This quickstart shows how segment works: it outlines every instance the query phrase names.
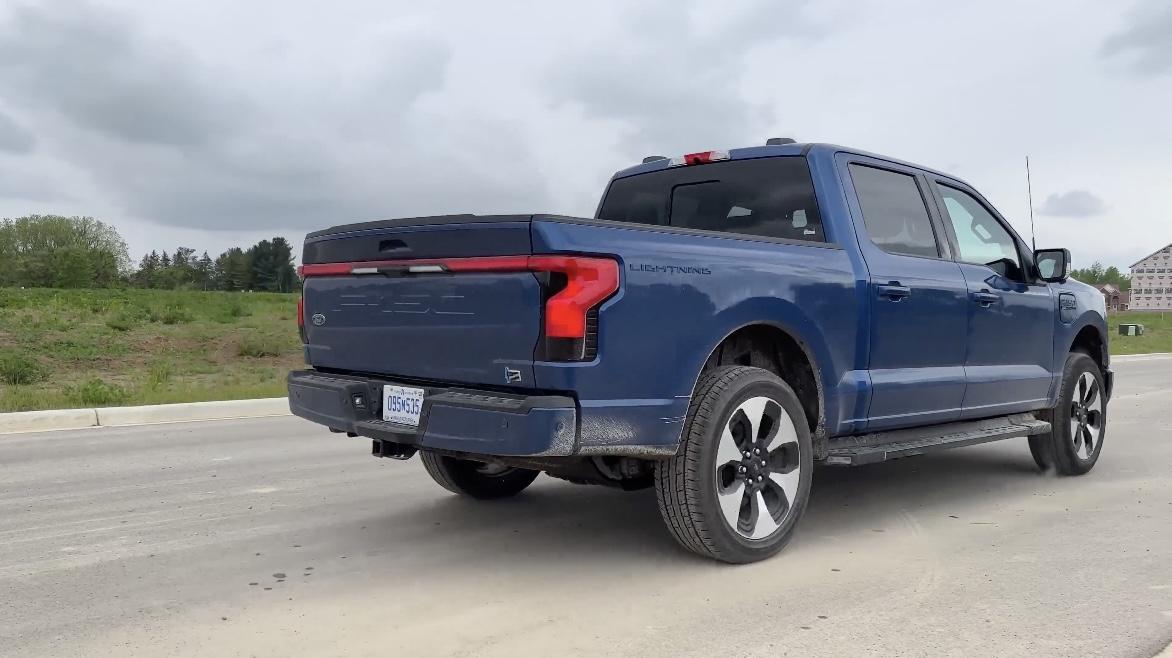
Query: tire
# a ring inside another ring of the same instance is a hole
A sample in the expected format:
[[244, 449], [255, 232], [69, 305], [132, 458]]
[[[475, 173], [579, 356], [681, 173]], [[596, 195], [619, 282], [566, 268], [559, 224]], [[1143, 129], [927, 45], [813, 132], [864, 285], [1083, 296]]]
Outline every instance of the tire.
[[810, 433], [801, 403], [789, 385], [770, 371], [746, 366], [722, 366], [704, 375], [692, 400], [684, 428], [681, 448], [677, 455], [656, 465], [655, 484], [660, 511], [670, 532], [682, 546], [700, 555], [729, 563], [746, 563], [765, 559], [779, 552], [788, 543], [808, 501], [813, 469], [813, 455]]
[[420, 456], [426, 471], [437, 484], [454, 493], [484, 500], [511, 497], [521, 492], [535, 480], [540, 471], [518, 468], [502, 467], [497, 465], [468, 460], [464, 460], [423, 451]]
[[1061, 475], [1081, 475], [1091, 471], [1099, 457], [1106, 432], [1107, 406], [1102, 373], [1094, 360], [1084, 352], [1071, 352], [1065, 363], [1057, 404], [1038, 415], [1041, 419], [1051, 423], [1051, 432], [1029, 437], [1030, 450], [1036, 464], [1044, 471], [1052, 470]]

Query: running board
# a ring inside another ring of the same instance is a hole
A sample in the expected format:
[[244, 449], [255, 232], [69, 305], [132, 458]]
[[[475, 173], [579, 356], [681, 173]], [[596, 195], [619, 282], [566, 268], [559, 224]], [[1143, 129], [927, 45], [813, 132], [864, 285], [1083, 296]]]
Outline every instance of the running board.
[[1049, 422], [1038, 420], [1033, 414], [1025, 413], [973, 421], [957, 422], [830, 439], [825, 464], [851, 466], [881, 462], [886, 460], [922, 454], [929, 451], [960, 447], [1005, 439], [1040, 434], [1050, 431], [1051, 426]]

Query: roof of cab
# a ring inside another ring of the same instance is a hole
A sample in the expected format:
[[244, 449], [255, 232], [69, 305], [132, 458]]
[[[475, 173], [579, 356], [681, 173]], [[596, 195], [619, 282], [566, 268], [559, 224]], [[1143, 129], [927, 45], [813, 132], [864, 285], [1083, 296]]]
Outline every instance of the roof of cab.
[[[782, 156], [805, 156], [817, 150], [831, 156], [837, 153], [844, 152], [882, 160], [932, 173], [954, 180], [961, 180], [954, 176], [925, 166], [862, 150], [828, 143], [788, 143], [790, 144], [757, 146], [729, 149], [729, 160], [749, 159]], [[621, 178], [669, 168], [669, 158], [662, 159], [639, 164], [620, 170], [614, 174], [613, 179]]]

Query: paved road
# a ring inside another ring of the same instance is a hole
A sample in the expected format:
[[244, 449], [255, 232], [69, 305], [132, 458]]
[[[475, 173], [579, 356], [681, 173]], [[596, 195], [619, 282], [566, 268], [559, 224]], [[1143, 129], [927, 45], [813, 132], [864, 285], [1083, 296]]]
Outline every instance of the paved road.
[[812, 502], [795, 541], [778, 559], [743, 567], [717, 565], [680, 552], [661, 526], [651, 492], [628, 493], [543, 479], [515, 500], [489, 504], [461, 500], [432, 485], [419, 464], [369, 458], [364, 440], [331, 435], [295, 418], [147, 426], [0, 437], [0, 654], [12, 656], [308, 655], [691, 655], [1152, 656], [1172, 638], [1172, 358], [1147, 358], [1118, 363], [1119, 380], [1105, 453], [1092, 475], [1061, 479], [1036, 473], [1023, 439], [856, 469], [822, 469], [816, 475]]

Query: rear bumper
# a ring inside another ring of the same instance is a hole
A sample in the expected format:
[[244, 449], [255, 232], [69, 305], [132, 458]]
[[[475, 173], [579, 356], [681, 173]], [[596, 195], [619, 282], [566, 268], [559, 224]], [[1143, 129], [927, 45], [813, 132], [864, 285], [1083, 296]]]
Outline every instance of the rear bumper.
[[291, 372], [288, 377], [289, 403], [293, 414], [336, 430], [417, 447], [481, 455], [506, 456], [570, 456], [577, 453], [578, 409], [573, 397], [552, 395], [526, 396], [442, 386], [418, 386], [426, 390], [418, 428], [381, 420], [382, 385], [403, 382], [306, 370]]

